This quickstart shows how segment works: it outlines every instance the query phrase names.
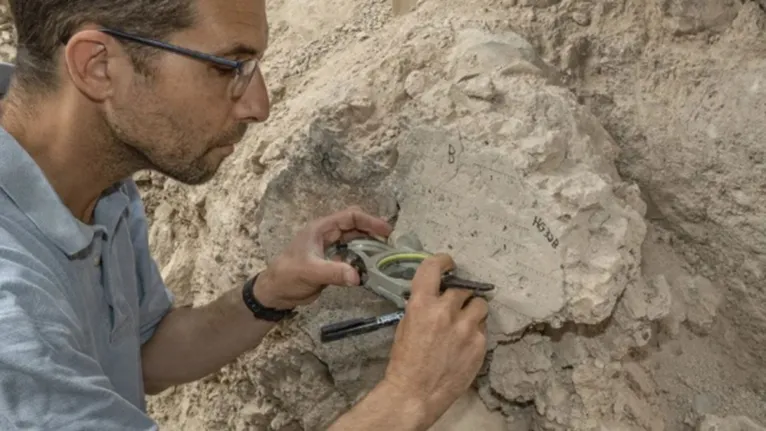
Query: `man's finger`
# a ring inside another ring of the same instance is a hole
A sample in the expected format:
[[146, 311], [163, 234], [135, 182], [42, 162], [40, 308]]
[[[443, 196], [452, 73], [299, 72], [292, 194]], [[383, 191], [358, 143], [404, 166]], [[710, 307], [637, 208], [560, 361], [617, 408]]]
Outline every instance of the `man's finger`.
[[358, 230], [353, 230], [349, 231], [343, 232], [339, 241], [343, 243], [347, 243], [355, 239], [362, 238], [366, 237], [368, 235], [366, 233]]
[[461, 318], [464, 318], [478, 325], [482, 325], [486, 320], [489, 308], [486, 299], [477, 296], [477, 297], [472, 298], [463, 310]]
[[441, 280], [443, 273], [454, 269], [454, 260], [447, 254], [440, 253], [430, 256], [422, 261], [415, 274], [412, 281], [412, 286], [411, 299], [415, 299], [419, 297], [428, 297], [426, 296], [438, 297], [440, 293]]
[[328, 244], [338, 241], [346, 231], [359, 231], [373, 236], [388, 237], [393, 230], [391, 225], [386, 221], [380, 218], [369, 214], [365, 212], [358, 207], [350, 207], [345, 210], [330, 215], [318, 220], [316, 226], [317, 230], [322, 236], [326, 244]]
[[306, 269], [307, 281], [317, 285], [357, 286], [360, 282], [359, 274], [352, 266], [344, 262], [321, 259], [312, 259], [310, 264]]
[[442, 295], [442, 299], [446, 301], [450, 304], [449, 307], [456, 313], [462, 309], [466, 302], [474, 293], [471, 289], [459, 288], [453, 287], [455, 288], [447, 288]]
[[326, 241], [324, 237], [319, 241], [321, 246], [328, 244], [345, 244], [350, 242], [355, 239], [368, 237], [369, 235], [364, 232], [356, 230], [350, 230], [352, 231], [341, 232], [340, 236], [337, 240], [333, 241]]

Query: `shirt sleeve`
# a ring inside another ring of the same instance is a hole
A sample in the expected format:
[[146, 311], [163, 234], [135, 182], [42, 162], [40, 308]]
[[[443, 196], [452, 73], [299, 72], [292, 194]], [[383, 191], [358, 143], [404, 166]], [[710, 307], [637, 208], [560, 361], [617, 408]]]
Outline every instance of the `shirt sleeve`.
[[158, 266], [151, 254], [148, 239], [148, 222], [146, 217], [144, 205], [135, 182], [131, 179], [126, 181], [124, 186], [130, 200], [129, 214], [129, 222], [136, 262], [136, 269], [139, 282], [140, 332], [140, 338], [142, 344], [148, 341], [154, 333], [158, 324], [172, 307], [174, 300], [174, 296], [164, 283]]
[[64, 299], [51, 277], [32, 270], [28, 265], [20, 265], [0, 244], [0, 419], [1, 429], [79, 430], [88, 429], [108, 431], [127, 430], [158, 430], [157, 424], [135, 406], [117, 393], [98, 363], [84, 352], [87, 341], [73, 310]]

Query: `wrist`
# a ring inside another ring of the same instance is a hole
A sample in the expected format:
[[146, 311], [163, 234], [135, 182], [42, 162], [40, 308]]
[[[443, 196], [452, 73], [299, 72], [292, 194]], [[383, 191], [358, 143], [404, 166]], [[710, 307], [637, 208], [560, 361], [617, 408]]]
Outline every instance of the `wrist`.
[[295, 305], [279, 298], [277, 291], [277, 287], [273, 281], [273, 278], [270, 271], [267, 268], [258, 275], [252, 287], [253, 295], [257, 301], [264, 306], [267, 307], [278, 310], [286, 310], [294, 308]]
[[412, 430], [427, 430], [435, 421], [429, 409], [427, 400], [423, 397], [397, 385], [388, 379], [384, 378], [375, 389], [379, 392], [381, 396], [393, 405], [399, 416], [401, 429]]
[[427, 431], [436, 420], [427, 409], [427, 403], [419, 397], [414, 397], [407, 391], [384, 378], [356, 405], [348, 412], [339, 418], [328, 430], [333, 431], [353, 431], [362, 429], [375, 430], [393, 429], [403, 431]]
[[284, 304], [279, 301], [271, 300], [269, 295], [263, 295], [261, 290], [257, 289], [258, 286], [270, 286], [268, 275], [263, 272], [261, 272], [246, 282], [243, 286], [241, 292], [242, 300], [247, 309], [251, 312], [256, 319], [274, 322], [278, 322], [283, 319], [294, 315], [293, 307]]

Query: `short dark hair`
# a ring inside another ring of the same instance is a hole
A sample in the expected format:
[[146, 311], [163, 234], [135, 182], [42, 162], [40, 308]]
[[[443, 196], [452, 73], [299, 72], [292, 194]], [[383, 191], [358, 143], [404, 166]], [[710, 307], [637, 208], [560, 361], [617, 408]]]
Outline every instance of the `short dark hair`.
[[[58, 86], [56, 71], [56, 53], [80, 26], [91, 23], [135, 33], [152, 38], [163, 39], [175, 32], [188, 28], [194, 24], [195, 14], [194, 0], [8, 0], [17, 32], [17, 49], [15, 79], [26, 91], [39, 92], [54, 89]], [[148, 62], [154, 51], [139, 44], [125, 43], [125, 47], [137, 69], [146, 75], [149, 71]]]

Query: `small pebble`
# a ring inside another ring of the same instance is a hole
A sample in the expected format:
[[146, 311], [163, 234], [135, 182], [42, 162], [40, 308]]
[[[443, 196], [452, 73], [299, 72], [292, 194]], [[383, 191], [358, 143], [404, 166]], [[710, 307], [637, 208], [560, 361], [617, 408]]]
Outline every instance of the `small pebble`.
[[585, 13], [581, 12], [574, 12], [571, 17], [573, 21], [582, 26], [586, 26], [590, 25], [591, 21], [589, 16]]

